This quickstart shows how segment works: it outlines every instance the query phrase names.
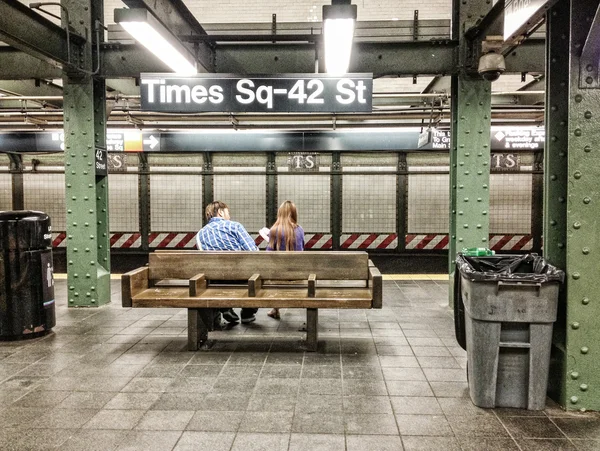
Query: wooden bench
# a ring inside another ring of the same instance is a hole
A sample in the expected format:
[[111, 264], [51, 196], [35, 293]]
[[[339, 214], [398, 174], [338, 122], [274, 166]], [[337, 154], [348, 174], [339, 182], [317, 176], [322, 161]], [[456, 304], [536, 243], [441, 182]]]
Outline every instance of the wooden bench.
[[[149, 254], [149, 265], [122, 275], [122, 307], [171, 308], [188, 308], [188, 349], [197, 350], [199, 345], [207, 340], [209, 330], [213, 330], [210, 309], [246, 307], [251, 308], [307, 308], [307, 338], [305, 344], [308, 350], [317, 350], [318, 308], [370, 309], [382, 307], [382, 281], [381, 274], [368, 258], [367, 252], [214, 252], [192, 251], [161, 251]], [[230, 281], [243, 281], [238, 285], [232, 285]]]

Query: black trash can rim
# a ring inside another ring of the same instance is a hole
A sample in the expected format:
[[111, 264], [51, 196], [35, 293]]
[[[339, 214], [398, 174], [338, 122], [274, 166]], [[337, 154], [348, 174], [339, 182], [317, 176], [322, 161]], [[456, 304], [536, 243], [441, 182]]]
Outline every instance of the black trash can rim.
[[[552, 282], [558, 282], [562, 283], [564, 280], [564, 272], [549, 263], [542, 257], [535, 253], [520, 255], [501, 255], [474, 257], [459, 253], [456, 260], [456, 266], [460, 273], [465, 276], [474, 281], [480, 281], [535, 282], [539, 283]], [[531, 271], [527, 272], [518, 272], [525, 265], [531, 266]]]

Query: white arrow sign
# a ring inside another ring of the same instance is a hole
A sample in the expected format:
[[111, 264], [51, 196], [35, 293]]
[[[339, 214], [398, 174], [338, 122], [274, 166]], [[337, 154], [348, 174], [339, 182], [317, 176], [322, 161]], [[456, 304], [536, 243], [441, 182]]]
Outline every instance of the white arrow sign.
[[154, 148], [159, 142], [153, 135], [150, 135], [150, 138], [148, 139], [143, 140], [143, 144], [145, 144], [149, 145], [150, 149], [153, 150]]

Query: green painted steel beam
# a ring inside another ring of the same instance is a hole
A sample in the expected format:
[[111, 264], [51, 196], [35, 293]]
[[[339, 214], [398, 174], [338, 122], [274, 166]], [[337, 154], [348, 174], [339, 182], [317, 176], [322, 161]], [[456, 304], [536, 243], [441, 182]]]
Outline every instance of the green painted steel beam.
[[[452, 75], [451, 86], [451, 112], [450, 187], [449, 242], [449, 304], [454, 307], [454, 287], [455, 259], [457, 254], [462, 248], [481, 247], [488, 247], [489, 235], [489, 190], [490, 168], [491, 83], [482, 79], [477, 73], [477, 63], [481, 49], [481, 42], [465, 38], [464, 30], [471, 29], [488, 15], [492, 6], [488, 0], [454, 0], [453, 4], [454, 18], [452, 35], [459, 38], [458, 58], [459, 66], [458, 74]], [[485, 39], [484, 35], [477, 39]]]
[[[566, 269], [567, 221], [567, 184], [568, 176], [567, 163], [568, 139], [569, 91], [565, 87], [569, 85], [569, 40], [564, 38], [569, 36], [570, 20], [570, 6], [568, 1], [555, 5], [548, 14], [546, 23], [547, 37], [546, 101], [545, 120], [546, 134], [544, 162], [543, 249], [544, 257], [552, 264], [561, 269]], [[551, 397], [564, 406], [566, 398], [566, 371], [565, 366], [567, 362], [566, 347], [566, 294], [563, 290], [559, 302], [558, 316], [554, 326], [553, 346], [549, 380], [549, 392]]]
[[2, 0], [0, 4], [0, 40], [7, 44], [36, 57], [52, 65], [65, 68], [76, 62], [77, 57], [81, 50], [84, 42], [80, 34], [70, 33], [69, 45], [67, 42], [67, 34], [65, 30], [39, 14], [17, 0]]
[[[374, 76], [426, 74], [439, 75], [456, 73], [456, 43], [448, 40], [445, 44], [424, 42], [386, 43], [355, 43], [351, 70], [355, 72], [372, 72]], [[313, 73], [315, 65], [315, 49], [313, 44], [221, 44], [216, 47], [217, 72], [244, 73]], [[146, 49], [136, 44], [117, 44], [110, 43], [101, 45], [102, 63], [100, 76], [104, 78], [137, 78], [143, 72], [169, 72], [168, 67]], [[10, 48], [0, 48], [0, 80], [30, 79], [35, 78], [45, 79], [60, 78], [61, 70], [26, 53]], [[544, 69], [544, 40], [534, 40], [526, 42], [506, 56], [507, 72], [535, 72], [542, 73]]]
[[[566, 297], [567, 301], [566, 322], [565, 401], [568, 409], [600, 410], [600, 291], [600, 279], [597, 272], [600, 267], [600, 180], [600, 152], [598, 148], [600, 133], [598, 122], [600, 115], [600, 88], [580, 88], [587, 84], [580, 79], [580, 59], [581, 47], [585, 42], [597, 10], [600, 6], [600, 0], [571, 0], [570, 52], [568, 115], [568, 147], [567, 151], [568, 173], [566, 178], [567, 194], [566, 223], [566, 270], [567, 284]], [[595, 41], [597, 49], [594, 60], [600, 59], [600, 48]]]
[[[96, 151], [106, 148], [106, 102], [105, 95], [106, 89], [104, 80], [89, 76], [73, 78], [66, 72], [63, 78], [64, 95], [65, 173], [66, 184], [68, 303], [69, 307], [86, 307], [99, 306], [110, 302], [110, 252], [108, 206], [108, 179], [106, 175], [96, 175]], [[102, 0], [62, 0], [66, 7], [72, 10], [72, 19], [82, 26], [90, 28], [95, 18], [102, 17]], [[81, 57], [85, 70], [92, 71], [92, 42], [86, 44]]]

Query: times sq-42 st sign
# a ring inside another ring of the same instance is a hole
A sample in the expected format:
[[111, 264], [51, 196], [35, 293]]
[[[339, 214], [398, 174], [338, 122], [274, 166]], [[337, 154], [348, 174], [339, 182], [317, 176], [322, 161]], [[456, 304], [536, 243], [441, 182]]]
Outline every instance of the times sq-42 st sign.
[[225, 74], [198, 75], [190, 77], [180, 77], [169, 74], [142, 74], [140, 83], [141, 87], [141, 108], [147, 111], [184, 113], [207, 112], [372, 112], [373, 74], [348, 74], [343, 77], [333, 77], [322, 74], [301, 74], [245, 77], [237, 75]]

